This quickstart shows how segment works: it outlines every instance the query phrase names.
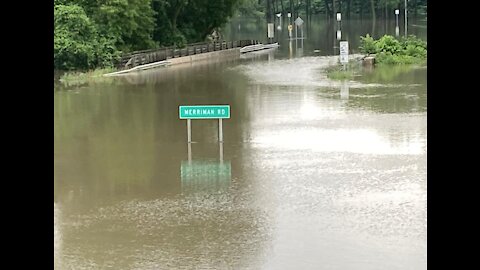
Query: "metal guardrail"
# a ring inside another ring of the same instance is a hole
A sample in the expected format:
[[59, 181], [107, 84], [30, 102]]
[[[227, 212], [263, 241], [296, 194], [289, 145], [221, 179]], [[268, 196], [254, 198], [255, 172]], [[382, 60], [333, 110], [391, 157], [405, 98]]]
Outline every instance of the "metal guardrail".
[[173, 58], [186, 56], [199, 54], [209, 52], [225, 50], [240, 47], [259, 44], [260, 42], [256, 40], [240, 40], [236, 41], [225, 41], [206, 43], [197, 43], [189, 44], [184, 48], [167, 47], [156, 49], [137, 51], [123, 55], [117, 65], [117, 69], [128, 69], [137, 66], [170, 59]]

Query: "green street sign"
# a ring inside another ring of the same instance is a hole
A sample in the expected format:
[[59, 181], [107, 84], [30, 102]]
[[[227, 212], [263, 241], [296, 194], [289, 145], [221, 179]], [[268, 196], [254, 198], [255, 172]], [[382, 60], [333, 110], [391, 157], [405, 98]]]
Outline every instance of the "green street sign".
[[179, 118], [182, 119], [221, 119], [226, 118], [226, 119], [230, 118], [230, 105], [193, 105], [191, 106], [179, 106]]

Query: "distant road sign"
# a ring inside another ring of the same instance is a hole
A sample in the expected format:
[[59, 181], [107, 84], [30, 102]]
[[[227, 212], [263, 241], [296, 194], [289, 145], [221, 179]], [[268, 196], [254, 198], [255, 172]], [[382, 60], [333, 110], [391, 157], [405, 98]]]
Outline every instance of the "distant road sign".
[[292, 25], [288, 25], [288, 30], [291, 31], [293, 30], [293, 26]]
[[297, 17], [296, 21], [295, 19], [295, 23], [297, 26], [301, 26], [302, 25], [304, 21], [299, 17]]
[[190, 105], [188, 106], [179, 106], [179, 119], [217, 119], [230, 118], [230, 105]]

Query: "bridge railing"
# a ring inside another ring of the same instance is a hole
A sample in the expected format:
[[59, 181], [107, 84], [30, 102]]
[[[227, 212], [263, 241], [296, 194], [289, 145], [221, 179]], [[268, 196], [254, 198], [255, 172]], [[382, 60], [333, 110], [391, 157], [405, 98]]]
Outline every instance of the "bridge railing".
[[116, 65], [118, 69], [125, 69], [132, 68], [136, 66], [166, 60], [173, 58], [198, 54], [209, 52], [218, 51], [258, 44], [261, 42], [254, 40], [237, 40], [235, 41], [224, 41], [204, 43], [196, 43], [188, 44], [185, 48], [166, 47], [155, 49], [131, 52], [122, 56], [120, 60]]

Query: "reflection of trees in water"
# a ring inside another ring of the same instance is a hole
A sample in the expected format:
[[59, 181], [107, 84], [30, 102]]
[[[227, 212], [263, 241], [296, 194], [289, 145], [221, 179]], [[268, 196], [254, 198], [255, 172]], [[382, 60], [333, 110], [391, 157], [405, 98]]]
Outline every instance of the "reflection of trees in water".
[[[268, 217], [266, 213], [247, 205], [245, 195], [232, 196], [233, 188], [193, 192], [185, 196], [181, 195], [180, 162], [186, 158], [185, 137], [185, 122], [178, 119], [178, 105], [215, 103], [230, 104], [232, 109], [232, 119], [224, 122], [224, 139], [235, 141], [244, 128], [236, 124], [246, 122], [245, 113], [246, 95], [244, 89], [247, 84], [244, 76], [239, 76], [237, 72], [218, 62], [204, 66], [198, 65], [165, 75], [161, 72], [143, 73], [143, 78], [137, 78], [134, 84], [110, 85], [92, 85], [76, 93], [64, 91], [55, 93], [54, 129], [55, 139], [54, 201], [62, 207], [62, 252], [64, 265], [87, 266], [102, 268], [111, 265], [116, 269], [135, 268], [190, 268], [194, 265], [203, 268], [247, 268], [262, 259], [264, 247], [269, 238]], [[208, 142], [206, 131], [217, 124], [212, 120], [201, 125], [194, 124], [194, 139]], [[228, 150], [233, 157], [241, 148], [233, 147]], [[196, 151], [200, 156], [205, 154], [204, 150]], [[140, 197], [145, 202], [138, 202]]]
[[385, 86], [379, 87], [355, 88], [349, 89], [349, 97], [348, 106], [366, 108], [380, 112], [395, 113], [418, 112], [426, 111], [427, 102], [426, 85], [426, 68], [421, 68], [414, 66], [378, 66], [370, 70], [364, 70], [361, 76], [356, 79], [365, 84], [375, 83], [385, 84]]
[[[55, 123], [54, 127], [55, 141], [55, 185], [57, 189], [54, 197], [63, 202], [68, 198], [67, 194], [72, 194], [72, 205], [90, 205], [116, 198], [118, 200], [139, 192], [149, 192], [149, 188], [160, 177], [156, 175], [156, 171], [162, 169], [164, 163], [156, 159], [156, 152], [169, 149], [161, 149], [156, 145], [157, 129], [163, 125], [167, 126], [162, 119], [166, 114], [157, 113], [157, 109], [162, 101], [155, 98], [155, 93], [151, 91], [143, 91], [141, 95], [137, 95], [133, 89], [119, 87], [110, 89], [87, 89], [80, 94], [63, 93], [55, 103]], [[165, 148], [172, 147], [168, 144]]]
[[[239, 122], [248, 121], [244, 107], [247, 102], [244, 89], [247, 84], [245, 78], [229, 67], [228, 63], [217, 63], [203, 64], [199, 63], [187, 68], [141, 72], [142, 78], [137, 78], [137, 84], [109, 85], [94, 85], [76, 92], [63, 91], [55, 93], [54, 121], [55, 147], [55, 197], [64, 202], [69, 198], [76, 200], [72, 205], [92, 205], [115, 198], [127, 198], [139, 192], [148, 194], [171, 193], [179, 192], [180, 182], [178, 171], [170, 168], [178, 168], [180, 161], [185, 158], [184, 144], [186, 135], [185, 122], [178, 119], [178, 104], [231, 104], [232, 118], [224, 122], [224, 134], [226, 141], [243, 132]], [[195, 140], [208, 141], [209, 136], [216, 135], [217, 130], [215, 121], [198, 120], [193, 125]]]
[[426, 84], [426, 67], [415, 66], [409, 65], [377, 65], [375, 68], [362, 70], [362, 76], [358, 77], [358, 81], [366, 83], [385, 83], [422, 84]]
[[170, 81], [174, 78], [178, 80], [183, 80], [199, 73], [209, 72], [215, 70], [220, 70], [229, 66], [239, 61], [237, 56], [230, 57], [226, 56], [225, 57], [208, 59], [162, 67], [136, 72], [129, 73], [119, 76], [114, 76], [123, 82], [134, 85], [161, 84]]
[[379, 112], [394, 113], [422, 112], [426, 111], [426, 93], [425, 88], [421, 87], [409, 86], [411, 87], [392, 87], [394, 88], [386, 87], [364, 88], [351, 88], [349, 94], [348, 106], [354, 108], [360, 108], [367, 109]]

